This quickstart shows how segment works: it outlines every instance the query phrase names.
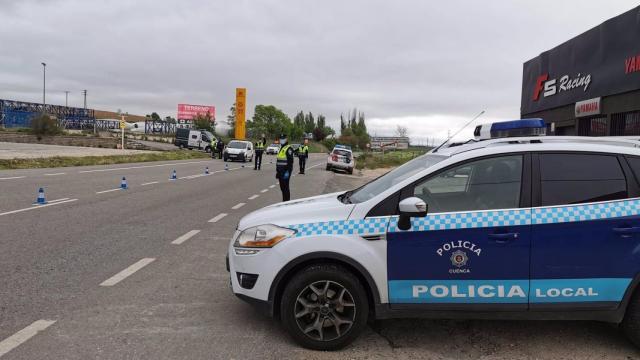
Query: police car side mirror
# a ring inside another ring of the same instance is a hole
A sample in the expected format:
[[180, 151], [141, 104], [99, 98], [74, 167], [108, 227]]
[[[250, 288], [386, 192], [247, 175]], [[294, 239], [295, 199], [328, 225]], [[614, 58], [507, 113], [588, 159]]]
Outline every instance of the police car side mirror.
[[403, 200], [399, 203], [399, 210], [400, 216], [398, 222], [398, 228], [401, 230], [409, 230], [411, 227], [411, 221], [410, 221], [412, 217], [425, 217], [427, 213], [428, 207], [426, 203], [421, 199], [417, 197], [410, 197]]

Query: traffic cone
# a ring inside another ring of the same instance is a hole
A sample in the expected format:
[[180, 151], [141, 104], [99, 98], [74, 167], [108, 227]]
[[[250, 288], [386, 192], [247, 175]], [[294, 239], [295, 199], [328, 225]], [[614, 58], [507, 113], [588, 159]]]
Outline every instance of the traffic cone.
[[225, 164], [225, 166], [224, 170], [226, 171], [230, 170], [228, 168], [228, 164]]
[[171, 180], [177, 180], [177, 174], [175, 169], [174, 169], [171, 174], [170, 179]]
[[207, 166], [205, 169], [205, 175], [209, 175], [210, 173], [209, 174], [209, 169]]
[[123, 175], [121, 182], [121, 187], [120, 185], [121, 190], [127, 190], [128, 188], [128, 186], [126, 178]]
[[37, 205], [42, 205], [47, 204], [45, 196], [44, 188], [40, 187], [38, 191], [37, 199], [36, 202], [33, 203]]

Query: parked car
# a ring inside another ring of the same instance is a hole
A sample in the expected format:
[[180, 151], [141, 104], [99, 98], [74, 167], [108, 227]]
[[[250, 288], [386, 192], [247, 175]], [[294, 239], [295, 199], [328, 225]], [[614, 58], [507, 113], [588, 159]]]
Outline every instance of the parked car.
[[203, 130], [195, 130], [191, 129], [177, 128], [175, 138], [174, 145], [182, 149], [186, 148], [191, 150], [194, 149], [204, 150], [207, 153], [211, 151], [211, 140], [215, 137], [211, 132]]
[[275, 143], [273, 143], [267, 147], [265, 151], [267, 155], [272, 154], [272, 155], [276, 155], [279, 152], [280, 148], [279, 144]]
[[336, 145], [333, 150], [329, 155], [326, 166], [326, 171], [339, 170], [346, 171], [347, 173], [352, 174], [355, 167], [355, 159], [352, 152], [351, 148], [339, 145]]
[[229, 160], [233, 161], [236, 160], [244, 162], [252, 161], [254, 154], [253, 148], [253, 144], [249, 141], [239, 140], [232, 140], [228, 144], [223, 151], [223, 159], [225, 162]]

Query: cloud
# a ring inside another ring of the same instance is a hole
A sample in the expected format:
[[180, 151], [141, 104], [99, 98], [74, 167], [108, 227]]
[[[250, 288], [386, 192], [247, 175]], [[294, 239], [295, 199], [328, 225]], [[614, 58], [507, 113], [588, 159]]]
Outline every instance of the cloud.
[[236, 1], [185, 0], [179, 2], [164, 0], [115, 1], [49, 0], [24, 0], [9, 3], [0, 14], [0, 98], [41, 102], [42, 60], [47, 63], [47, 101], [64, 105], [64, 91], [69, 89], [69, 105], [82, 106], [81, 90], [87, 89], [89, 107], [143, 114], [154, 112], [174, 116], [178, 103], [209, 104], [217, 106], [217, 120], [224, 120], [234, 102], [235, 87], [247, 87], [248, 110], [259, 104], [273, 104], [291, 115], [301, 110], [325, 114], [330, 125], [337, 127], [340, 114], [356, 107], [366, 114], [371, 128], [381, 132], [394, 129], [396, 123], [406, 123], [412, 136], [418, 139], [440, 136], [483, 109], [494, 118], [515, 118], [519, 115], [522, 63], [543, 51], [557, 45], [605, 20], [638, 5], [632, 1], [600, 2], [539, 0], [535, 1], [475, 1], [450, 0], [445, 2], [364, 0], [307, 2], [294, 0]]

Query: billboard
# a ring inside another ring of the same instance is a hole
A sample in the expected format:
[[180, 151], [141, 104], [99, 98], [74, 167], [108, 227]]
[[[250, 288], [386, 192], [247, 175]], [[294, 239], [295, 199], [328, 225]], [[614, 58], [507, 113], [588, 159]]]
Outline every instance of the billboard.
[[594, 28], [524, 63], [522, 88], [521, 111], [522, 115], [567, 105], [581, 101], [640, 89], [640, 6], [609, 20]]
[[178, 120], [192, 120], [198, 115], [206, 115], [208, 112], [211, 116], [213, 121], [215, 118], [215, 106], [200, 105], [182, 104], [178, 104], [178, 108], [177, 117]]

